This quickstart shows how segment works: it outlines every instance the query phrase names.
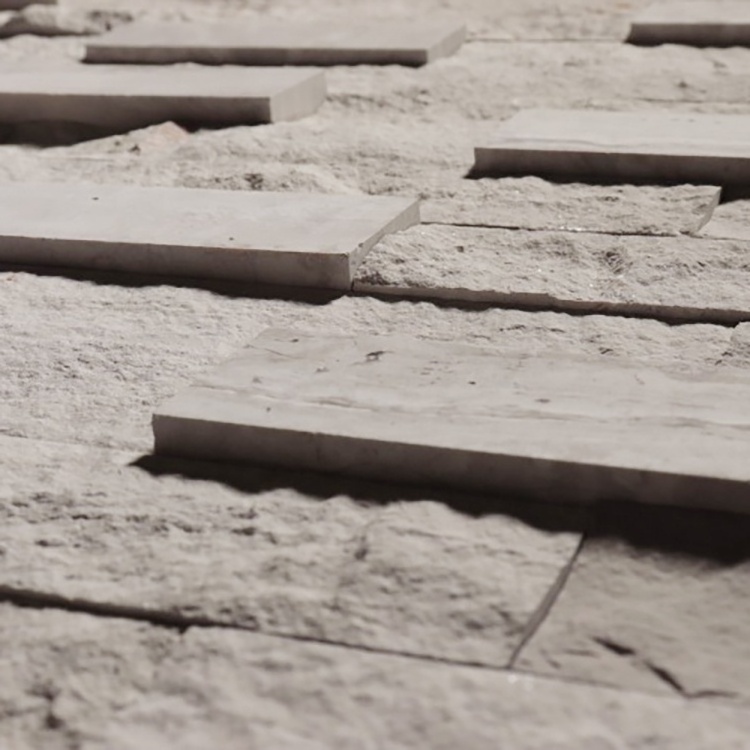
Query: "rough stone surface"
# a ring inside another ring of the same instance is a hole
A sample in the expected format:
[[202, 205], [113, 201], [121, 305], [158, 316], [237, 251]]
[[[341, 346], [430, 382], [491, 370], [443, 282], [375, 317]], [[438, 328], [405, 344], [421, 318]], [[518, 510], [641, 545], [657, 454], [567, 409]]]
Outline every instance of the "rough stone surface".
[[[174, 680], [159, 669], [166, 646], [124, 648], [123, 630], [88, 630], [77, 653], [60, 645], [84, 626], [58, 625], [54, 609], [40, 610], [37, 626], [14, 620], [0, 658], [14, 657], [17, 666], [61, 664], [60, 676], [0, 705], [0, 743], [17, 726], [19, 750], [93, 748], [288, 747], [508, 747], [520, 750], [663, 750], [746, 749], [750, 727], [726, 696], [682, 698], [587, 687], [558, 676], [540, 680], [490, 672], [485, 664], [502, 665], [550, 603], [584, 525], [546, 523], [503, 498], [465, 498], [453, 506], [449, 496], [390, 487], [397, 501], [378, 503], [376, 487], [289, 475], [234, 475], [215, 466], [153, 465], [150, 417], [156, 407], [272, 325], [348, 335], [391, 333], [474, 343], [534, 354], [616, 358], [703, 375], [731, 367], [750, 368], [750, 325], [677, 324], [596, 314], [568, 314], [351, 296], [330, 301], [252, 298], [241, 284], [190, 284], [171, 279], [67, 272], [58, 274], [0, 268], [0, 426], [3, 461], [2, 513], [15, 513], [1, 544], [9, 547], [15, 583], [51, 606], [75, 606], [72, 595], [132, 617], [138, 605], [192, 623], [188, 591], [206, 601], [205, 611], [227, 618], [229, 628], [188, 631], [181, 641], [205, 632], [205, 644], [183, 653]], [[704, 188], [567, 184], [530, 178], [468, 181], [475, 143], [492, 135], [498, 121], [530, 107], [750, 114], [749, 50], [623, 45], [632, 16], [649, 0], [379, 0], [64, 0], [65, 12], [128, 14], [148, 21], [231, 20], [238, 14], [298, 23], [359, 15], [407, 22], [448, 10], [466, 19], [470, 38], [456, 54], [418, 69], [395, 66], [335, 66], [325, 70], [330, 94], [315, 114], [295, 122], [186, 132], [164, 125], [64, 147], [42, 149], [4, 141], [0, 146], [1, 179], [325, 193], [418, 196], [438, 211], [437, 221], [456, 222], [473, 199], [497, 204], [487, 219], [528, 229], [596, 231], [604, 249], [615, 234], [671, 234], [695, 231]], [[256, 627], [271, 623], [353, 639], [307, 661], [292, 658], [293, 641], [284, 639], [270, 662], [259, 656], [263, 677], [239, 677], [236, 668], [251, 651], [246, 630], [238, 647], [219, 646], [235, 627]], [[0, 41], [0, 67], [60, 68], [79, 64], [86, 40], [23, 34]], [[724, 606], [726, 652], [745, 653], [746, 612]], [[319, 620], [318, 591], [346, 578], [345, 613]], [[371, 644], [417, 650], [427, 659], [403, 659], [355, 653]], [[363, 559], [352, 565], [364, 525], [380, 512]], [[362, 656], [369, 666], [346, 671], [341, 660]], [[479, 659], [486, 669], [467, 671], [454, 662]], [[678, 624], [666, 617], [659, 637], [677, 633]], [[24, 682], [0, 680], [3, 697]], [[20, 597], [5, 579], [4, 597]], [[117, 675], [136, 681], [136, 695]], [[654, 267], [655, 285], [668, 272]], [[270, 534], [282, 540], [277, 557]]]
[[634, 17], [632, 23], [628, 41], [637, 44], [687, 44], [716, 47], [740, 45], [750, 46], [750, 10], [747, 3], [735, 0], [713, 0], [709, 2], [698, 0], [671, 0], [667, 2], [656, 2]]
[[543, 501], [589, 502], [614, 499], [750, 511], [750, 469], [747, 464], [745, 434], [750, 426], [750, 378], [738, 370], [731, 376], [686, 379], [683, 375], [628, 365], [559, 357], [531, 358], [527, 354], [398, 336], [348, 337], [269, 329], [243, 350], [156, 410], [153, 423], [156, 454], [203, 460], [236, 461], [491, 491], [511, 491]]
[[321, 748], [351, 749], [428, 747], [444, 750], [461, 745], [482, 750], [500, 746], [540, 750], [594, 750], [616, 748], [679, 750], [717, 745], [728, 750], [744, 750], [750, 726], [750, 713], [733, 708], [576, 685], [565, 685], [566, 705], [559, 704], [559, 684], [542, 679], [467, 667], [446, 669], [444, 665], [223, 630], [192, 628], [184, 634], [147, 624], [81, 614], [22, 609], [0, 604], [0, 633], [5, 644], [0, 659], [4, 679], [0, 688], [0, 714], [13, 749], [56, 750], [73, 746], [85, 750], [196, 749], [218, 742], [230, 750]]
[[131, 17], [127, 11], [95, 11], [81, 12], [71, 11], [54, 5], [54, 1], [50, 4], [44, 5], [35, 3], [12, 15], [0, 23], [0, 39], [23, 34], [30, 34], [48, 37], [60, 36], [101, 34], [117, 25], [128, 21]]
[[750, 182], [750, 117], [741, 115], [675, 114], [667, 112], [634, 113], [539, 109], [524, 111], [501, 125], [491, 141], [479, 143], [475, 149], [475, 169], [478, 173], [551, 175], [566, 178], [601, 178], [615, 180], [640, 180], [686, 182], [697, 181], [717, 184]]
[[421, 215], [424, 222], [506, 228], [580, 232], [605, 232], [611, 234], [673, 235], [696, 232], [711, 219], [721, 193], [718, 187], [681, 185], [672, 187], [619, 185], [595, 186], [577, 183], [555, 185], [535, 177], [465, 180], [458, 181], [454, 184], [423, 188], [421, 193], [428, 198], [422, 205]]
[[462, 23], [415, 18], [409, 24], [402, 20], [359, 22], [349, 14], [345, 22], [294, 23], [264, 20], [246, 20], [242, 17], [221, 23], [152, 23], [136, 22], [88, 43], [85, 61], [99, 63], [122, 63], [171, 64], [181, 62], [208, 64], [281, 65], [401, 64], [422, 65], [455, 52], [462, 45], [466, 30]]
[[418, 203], [407, 199], [381, 196], [319, 196], [307, 193], [229, 192], [220, 190], [152, 188], [76, 184], [10, 183], [0, 186], [0, 262], [220, 279], [253, 283], [350, 289], [353, 272], [371, 247], [387, 232], [409, 227], [419, 221]]
[[53, 5], [57, 3], [57, 0], [0, 0], [0, 10], [14, 10], [23, 8], [30, 5]]
[[355, 276], [354, 289], [359, 292], [460, 301], [470, 301], [576, 311], [648, 315], [665, 319], [739, 321], [750, 319], [750, 290], [746, 258], [750, 245], [741, 239], [728, 241], [687, 238], [598, 236], [594, 234], [533, 232], [435, 225], [418, 227], [384, 239], [370, 253]]
[[499, 497], [491, 499], [321, 478], [311, 475], [225, 468], [214, 465], [143, 458], [139, 454], [0, 437], [2, 472], [8, 479], [0, 490], [0, 591], [41, 591], [72, 601], [85, 601], [278, 633], [463, 662], [505, 667], [524, 636], [527, 625], [578, 544], [585, 517], [572, 508], [528, 506]]
[[750, 568], [750, 524], [747, 519], [716, 514], [644, 508], [635, 514], [630, 508], [602, 509], [595, 533], [587, 539], [559, 600], [539, 632], [522, 654], [518, 665], [524, 670], [621, 686], [677, 694], [692, 698], [711, 697], [750, 702], [750, 648], [746, 639], [750, 605], [744, 593]]

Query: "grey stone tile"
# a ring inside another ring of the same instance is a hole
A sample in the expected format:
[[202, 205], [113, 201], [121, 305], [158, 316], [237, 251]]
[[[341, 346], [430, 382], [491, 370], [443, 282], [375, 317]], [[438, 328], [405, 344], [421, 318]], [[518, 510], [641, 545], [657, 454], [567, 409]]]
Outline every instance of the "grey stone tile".
[[368, 250], [387, 232], [406, 228], [419, 221], [418, 205], [410, 199], [381, 196], [345, 196], [194, 189], [149, 188], [110, 185], [11, 183], [0, 185], [0, 262], [205, 278], [219, 278], [252, 283], [319, 287], [349, 290], [353, 272]]
[[711, 183], [717, 184], [750, 182], [750, 117], [742, 115], [678, 114], [666, 112], [639, 113], [541, 109], [523, 111], [498, 127], [496, 134], [475, 147], [475, 169], [478, 173], [507, 175], [520, 174], [552, 175], [565, 178], [590, 177], [624, 181], [634, 180]]
[[637, 44], [683, 44], [715, 47], [745, 45], [750, 45], [750, 9], [746, 3], [735, 0], [716, 0], [709, 2], [702, 0], [678, 1], [670, 0], [666, 2], [657, 2], [635, 16], [632, 21], [628, 41]]
[[358, 19], [356, 13], [347, 15], [346, 21], [284, 22], [279, 20], [234, 18], [230, 21], [169, 23], [137, 22], [121, 27], [87, 44], [85, 61], [96, 63], [122, 63], [167, 64], [190, 62], [205, 64], [280, 65], [402, 64], [419, 66], [455, 52], [462, 44], [467, 30], [463, 23], [442, 21], [431, 18], [385, 21]]

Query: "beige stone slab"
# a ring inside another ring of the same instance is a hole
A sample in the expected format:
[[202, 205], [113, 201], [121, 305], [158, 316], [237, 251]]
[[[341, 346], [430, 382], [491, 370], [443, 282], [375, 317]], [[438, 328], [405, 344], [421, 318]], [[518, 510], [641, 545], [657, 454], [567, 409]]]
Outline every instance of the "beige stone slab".
[[728, 241], [687, 237], [611, 236], [587, 233], [534, 232], [432, 225], [418, 227], [384, 238], [369, 254], [355, 275], [353, 289], [359, 293], [428, 299], [435, 299], [577, 312], [648, 316], [664, 320], [734, 323], [750, 319], [750, 270], [746, 260], [750, 245], [748, 241]]
[[610, 363], [510, 354], [500, 350], [397, 336], [344, 337], [269, 330], [242, 352], [157, 409], [154, 418], [155, 452], [167, 456], [258, 463], [494, 491], [511, 491], [547, 501], [588, 502], [613, 499], [750, 510], [750, 476], [746, 437], [750, 419], [750, 378], [743, 374], [708, 375], [703, 379], [617, 362]]
[[519, 113], [499, 126], [496, 134], [476, 147], [474, 169], [481, 174], [536, 174], [567, 178], [585, 177], [621, 181], [633, 180], [706, 183], [717, 184], [750, 182], [750, 115], [741, 115], [658, 112], [616, 112], [581, 110], [530, 109]]
[[85, 61], [100, 63], [137, 63], [158, 64], [182, 62], [193, 62], [205, 64], [286, 65], [388, 64], [422, 65], [455, 52], [462, 44], [467, 30], [462, 23], [413, 19], [389, 21], [347, 19], [342, 22], [299, 23], [270, 20], [262, 21], [235, 19], [227, 22], [202, 23], [198, 22], [168, 23], [138, 22], [120, 27], [87, 44]]
[[70, 122], [105, 128], [128, 130], [170, 120], [205, 125], [231, 125], [265, 123], [299, 118], [314, 113], [325, 99], [325, 80], [323, 72], [288, 68], [265, 68], [251, 71], [238, 67], [209, 68], [193, 66], [165, 69], [146, 67], [80, 66], [31, 70], [7, 70], [0, 72], [0, 123], [15, 123], [53, 121]]
[[375, 242], [387, 232], [407, 227], [418, 221], [418, 205], [410, 199], [375, 196], [345, 196], [176, 188], [147, 188], [113, 185], [0, 183], [0, 261], [15, 264], [71, 267], [204, 278], [218, 278], [257, 283], [349, 289], [355, 268]]
[[422, 202], [421, 213], [423, 222], [473, 226], [579, 232], [602, 232], [610, 234], [676, 235], [696, 232], [709, 220], [720, 199], [721, 189], [715, 186], [673, 185], [589, 185], [578, 183], [554, 184], [536, 177], [502, 178], [466, 179], [448, 184], [444, 180], [430, 191]]
[[750, 45], [750, 4], [744, 0], [678, 0], [656, 3], [634, 17], [632, 21], [628, 41], [637, 44], [655, 45], [660, 44], [683, 44], [687, 45], [721, 47]]
[[562, 593], [537, 634], [522, 653], [517, 666], [540, 674], [688, 697], [736, 700], [750, 705], [750, 645], [747, 638], [750, 619], [750, 600], [744, 595], [750, 570], [750, 519], [725, 514], [651, 508], [632, 509], [615, 507], [601, 510], [593, 531], [588, 535]]
[[577, 548], [588, 517], [579, 507], [520, 503], [511, 499], [378, 484], [327, 476], [169, 460], [143, 459], [143, 452], [122, 452], [74, 445], [0, 436], [0, 470], [5, 479], [0, 488], [0, 589], [36, 591], [65, 600], [133, 610], [152, 617], [195, 618], [216, 624], [449, 661], [506, 668], [523, 639], [527, 625]]
[[744, 707], [569, 683], [515, 673], [446, 664], [216, 628], [192, 627], [186, 632], [120, 618], [61, 611], [55, 608], [29, 609], [0, 604], [1, 669], [0, 700], [4, 710], [0, 730], [13, 750], [71, 748], [71, 738], [85, 750], [203, 750], [209, 746], [230, 750], [373, 750], [377, 748], [451, 750], [459, 746], [479, 750], [621, 750], [694, 750], [717, 747], [726, 750], [746, 750], [750, 713]]

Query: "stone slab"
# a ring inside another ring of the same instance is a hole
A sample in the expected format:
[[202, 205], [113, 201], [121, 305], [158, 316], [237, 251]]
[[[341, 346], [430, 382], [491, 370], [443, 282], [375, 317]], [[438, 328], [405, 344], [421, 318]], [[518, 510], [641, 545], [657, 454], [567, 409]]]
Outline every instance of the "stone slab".
[[679, 0], [656, 3], [634, 17], [632, 21], [628, 41], [635, 44], [653, 45], [662, 44], [683, 44], [687, 45], [721, 47], [750, 45], [750, 5], [744, 0]]
[[746, 750], [750, 713], [745, 707], [615, 690], [469, 666], [459, 666], [216, 628], [192, 627], [184, 631], [111, 616], [18, 607], [4, 603], [0, 605], [0, 636], [5, 647], [0, 652], [0, 704], [3, 708], [0, 730], [13, 750], [79, 746], [88, 750], [198, 750], [215, 746], [231, 750], [373, 750], [377, 748], [451, 750], [460, 745], [475, 750], [620, 750], [680, 750], [716, 747], [725, 750]]
[[113, 128], [123, 131], [170, 120], [195, 124], [219, 126], [265, 123], [299, 118], [314, 113], [325, 99], [325, 80], [323, 72], [276, 68], [252, 70], [236, 67], [211, 68], [188, 66], [166, 69], [147, 67], [90, 66], [78, 65], [59, 69], [11, 70], [0, 72], [0, 123], [69, 122], [104, 128]]
[[554, 184], [536, 177], [465, 179], [446, 185], [445, 178], [431, 190], [423, 188], [422, 222], [473, 226], [579, 232], [601, 232], [609, 234], [674, 235], [697, 232], [709, 220], [720, 199], [721, 189], [715, 186], [676, 185], [589, 185], [578, 183]]
[[463, 43], [466, 33], [464, 24], [452, 22], [433, 22], [414, 19], [407, 20], [358, 22], [352, 18], [344, 22], [294, 23], [268, 20], [256, 21], [235, 19], [230, 22], [200, 23], [155, 23], [142, 21], [120, 27], [87, 44], [85, 61], [99, 63], [135, 63], [158, 64], [185, 62], [209, 64], [260, 65], [316, 65], [391, 64], [422, 65], [455, 52]]
[[345, 196], [176, 188], [147, 188], [111, 185], [0, 183], [0, 262], [8, 263], [225, 279], [253, 283], [349, 289], [355, 267], [383, 233], [404, 228], [418, 222], [418, 205], [410, 199], [376, 196]]
[[500, 125], [495, 135], [476, 147], [474, 170], [479, 174], [513, 175], [528, 174], [544, 175], [567, 179], [581, 177], [621, 181], [637, 180], [720, 184], [750, 182], [750, 115], [655, 112], [613, 112], [582, 110], [530, 109], [519, 113]]
[[750, 240], [686, 237], [611, 236], [591, 233], [528, 231], [432, 225], [423, 225], [384, 238], [373, 248], [357, 271], [352, 288], [358, 293], [485, 304], [595, 314], [646, 316], [663, 320], [733, 324], [750, 319], [750, 268], [745, 260], [750, 249]]
[[0, 488], [0, 589], [32, 590], [65, 600], [136, 611], [151, 617], [195, 618], [221, 625], [456, 662], [506, 668], [521, 643], [528, 624], [579, 545], [588, 516], [580, 507], [521, 503], [511, 499], [383, 485], [336, 477], [178, 461], [144, 460], [142, 454], [0, 436], [0, 470], [7, 479]]
[[750, 644], [747, 637], [750, 618], [750, 600], [744, 595], [750, 570], [750, 519], [725, 514], [654, 508], [621, 508], [603, 508], [575, 563], [562, 593], [538, 632], [521, 654], [518, 667], [540, 674], [685, 697], [723, 699], [750, 704]]
[[9, 10], [17, 10], [30, 5], [53, 5], [57, 4], [57, 0], [0, 0], [0, 11]]
[[245, 350], [157, 409], [153, 422], [156, 453], [186, 458], [246, 462], [432, 484], [444, 484], [486, 491], [508, 491], [547, 501], [590, 502], [602, 500], [627, 500], [750, 511], [750, 464], [747, 460], [746, 434], [750, 423], [750, 377], [743, 373], [708, 375], [703, 379], [617, 362], [612, 363], [510, 354], [498, 350], [397, 336], [340, 337], [270, 330]]

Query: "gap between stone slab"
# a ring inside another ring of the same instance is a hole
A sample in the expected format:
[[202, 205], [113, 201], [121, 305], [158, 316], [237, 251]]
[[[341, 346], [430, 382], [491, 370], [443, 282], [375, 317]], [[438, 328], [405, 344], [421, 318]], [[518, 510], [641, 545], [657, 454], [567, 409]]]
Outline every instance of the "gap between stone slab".
[[524, 633], [519, 643], [514, 650], [508, 664], [508, 670], [514, 670], [522, 652], [535, 636], [547, 618], [559, 598], [569, 579], [575, 564], [583, 549], [588, 537], [588, 532], [584, 529], [576, 549], [569, 560], [560, 572], [540, 604], [527, 623]]
[[738, 325], [750, 321], [750, 311], [707, 311], [699, 310], [692, 313], [689, 308], [671, 309], [664, 306], [617, 303], [558, 300], [542, 295], [524, 294], [522, 300], [519, 295], [509, 294], [491, 299], [483, 298], [483, 293], [468, 294], [465, 290], [444, 289], [395, 288], [387, 292], [372, 288], [364, 288], [360, 286], [350, 291], [348, 297], [371, 297], [380, 301], [394, 303], [406, 302], [419, 303], [427, 302], [441, 308], [471, 311], [475, 312], [496, 309], [514, 310], [531, 313], [551, 313], [564, 314], [573, 317], [604, 316], [643, 320], [654, 320], [672, 327], [687, 325], [713, 325], [735, 329]]
[[496, 672], [509, 672], [508, 667], [498, 667], [479, 662], [443, 658], [391, 649], [372, 647], [297, 635], [257, 629], [250, 627], [219, 622], [203, 617], [196, 617], [128, 606], [91, 601], [83, 599], [69, 599], [60, 595], [43, 593], [0, 584], [0, 603], [7, 603], [20, 608], [41, 610], [52, 609], [79, 614], [148, 623], [154, 626], [175, 630], [183, 635], [191, 628], [230, 630], [288, 641], [300, 642], [345, 649], [352, 651], [406, 658], [426, 662], [450, 666], [467, 667]]
[[663, 694], [636, 688], [620, 688], [573, 676], [538, 674], [532, 671], [515, 669], [509, 666], [499, 667], [477, 662], [443, 659], [437, 657], [324, 640], [308, 637], [255, 630], [214, 622], [206, 618], [193, 618], [154, 611], [139, 610], [135, 608], [77, 600], [70, 600], [60, 596], [41, 593], [0, 585], [0, 601], [22, 609], [57, 610], [77, 614], [147, 623], [157, 627], [174, 630], [183, 635], [191, 628], [242, 632], [248, 635], [256, 634], [265, 637], [332, 648], [342, 648], [351, 651], [391, 657], [399, 657], [449, 667], [464, 667], [505, 674], [509, 677], [531, 676], [550, 683], [603, 687], [625, 693], [663, 698]]
[[[689, 232], [681, 232], [657, 234], [649, 232], [608, 231], [592, 229], [551, 228], [527, 227], [516, 225], [471, 223], [434, 221], [423, 221], [419, 223], [424, 226], [431, 225], [476, 229], [499, 229], [503, 230], [533, 233], [551, 233], [618, 237], [639, 237], [670, 238], [689, 237], [693, 239], [705, 239], [699, 235]], [[697, 232], [711, 220], [715, 206], [706, 220], [696, 231]]]

